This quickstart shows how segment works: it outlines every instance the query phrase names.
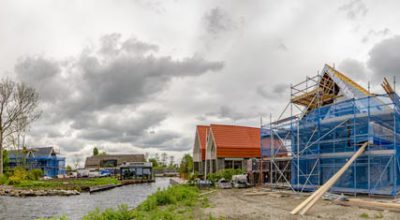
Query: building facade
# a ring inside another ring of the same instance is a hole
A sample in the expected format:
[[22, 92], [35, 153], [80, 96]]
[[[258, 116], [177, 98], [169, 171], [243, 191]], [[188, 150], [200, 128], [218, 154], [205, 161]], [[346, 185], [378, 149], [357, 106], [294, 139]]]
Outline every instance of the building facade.
[[13, 169], [18, 166], [22, 166], [30, 170], [35, 169], [39, 169], [43, 171], [44, 176], [55, 177], [58, 175], [65, 175], [65, 158], [60, 156], [58, 152], [52, 147], [40, 147], [38, 148], [34, 148], [19, 150], [12, 150], [8, 152], [9, 158], [9, 168]]
[[196, 128], [195, 140], [193, 150], [193, 165], [194, 171], [198, 172], [199, 175], [203, 177], [205, 169], [205, 159], [206, 149], [207, 135], [210, 126], [204, 125], [198, 125]]
[[205, 175], [216, 172], [220, 170], [233, 168], [234, 169], [246, 169], [247, 165], [247, 160], [251, 158], [260, 158], [261, 153], [260, 146], [260, 128], [242, 126], [228, 125], [211, 124], [207, 136], [205, 159], [205, 163], [204, 167], [205, 171]]
[[145, 156], [142, 154], [119, 154], [117, 155], [99, 155], [88, 157], [86, 158], [85, 165], [85, 169], [92, 169], [111, 168], [115, 168], [119, 167], [125, 163], [146, 162], [145, 160]]

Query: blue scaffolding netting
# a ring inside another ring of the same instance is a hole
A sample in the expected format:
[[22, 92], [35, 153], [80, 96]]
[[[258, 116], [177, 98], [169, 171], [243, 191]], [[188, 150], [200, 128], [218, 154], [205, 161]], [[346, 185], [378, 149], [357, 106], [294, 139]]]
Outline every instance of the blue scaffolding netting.
[[[312, 191], [330, 179], [346, 162], [363, 143], [368, 142], [368, 148], [351, 166], [341, 177], [330, 190], [334, 192], [353, 193], [363, 193], [371, 195], [385, 195], [396, 196], [399, 190], [400, 180], [399, 148], [400, 132], [399, 96], [395, 93], [388, 95], [369, 95], [359, 98], [343, 99], [316, 107], [300, 115], [292, 116], [284, 120], [280, 120], [261, 126], [261, 142], [262, 156], [267, 157], [278, 156], [286, 151], [291, 158], [291, 177], [290, 184], [293, 189], [300, 191]], [[281, 146], [273, 146], [276, 142], [267, 140], [271, 138], [278, 140]]]

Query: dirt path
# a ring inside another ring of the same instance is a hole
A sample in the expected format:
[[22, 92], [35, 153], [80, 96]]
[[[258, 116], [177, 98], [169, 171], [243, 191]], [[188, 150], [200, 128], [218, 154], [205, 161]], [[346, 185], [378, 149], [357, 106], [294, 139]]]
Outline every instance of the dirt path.
[[230, 189], [226, 190], [220, 190], [208, 196], [208, 200], [211, 206], [204, 210], [204, 214], [220, 219], [290, 219], [343, 219], [347, 220], [358, 219], [400, 219], [400, 213], [397, 213], [385, 211], [377, 211], [352, 207], [345, 207], [336, 205], [329, 201], [321, 200], [308, 212], [306, 216], [291, 215], [290, 211], [303, 201], [307, 197], [300, 195], [292, 195], [285, 193], [268, 193], [267, 195], [257, 196], [249, 196], [243, 195], [249, 190], [239, 189]]

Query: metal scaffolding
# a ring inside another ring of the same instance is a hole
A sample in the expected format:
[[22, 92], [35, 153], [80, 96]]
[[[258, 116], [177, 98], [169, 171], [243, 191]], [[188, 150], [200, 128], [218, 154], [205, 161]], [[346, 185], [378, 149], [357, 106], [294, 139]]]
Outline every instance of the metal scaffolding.
[[[295, 191], [312, 191], [324, 183], [342, 167], [348, 158], [365, 142], [369, 142], [369, 146], [365, 153], [357, 159], [334, 186], [331, 191], [356, 194], [363, 193], [370, 195], [385, 195], [396, 196], [398, 192], [400, 181], [397, 177], [400, 173], [399, 155], [400, 120], [400, 104], [399, 97], [390, 86], [386, 79], [383, 86], [387, 94], [378, 95], [372, 94], [327, 64], [320, 75], [309, 77], [304, 81], [291, 87], [291, 100], [277, 120], [261, 126], [261, 142], [262, 156], [268, 158], [275, 167], [282, 154], [281, 148], [287, 151], [287, 157], [291, 158], [290, 168], [291, 172], [290, 180], [284, 181]], [[279, 147], [274, 146], [274, 141], [267, 142], [268, 139], [279, 139]], [[283, 178], [286, 168], [277, 169]], [[281, 119], [285, 113], [289, 113], [289, 117]]]

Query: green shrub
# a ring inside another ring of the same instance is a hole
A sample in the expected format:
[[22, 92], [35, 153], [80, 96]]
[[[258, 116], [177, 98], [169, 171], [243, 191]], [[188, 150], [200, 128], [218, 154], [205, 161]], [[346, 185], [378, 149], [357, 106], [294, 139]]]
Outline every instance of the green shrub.
[[0, 185], [7, 185], [9, 181], [9, 179], [4, 175], [0, 177]]
[[153, 194], [148, 197], [137, 209], [145, 211], [150, 211], [154, 209], [159, 206], [172, 205], [181, 202], [188, 206], [193, 205], [193, 202], [198, 195], [198, 189], [195, 187], [184, 185], [176, 185], [163, 190], [159, 190]]
[[13, 171], [13, 172], [12, 176], [9, 177], [9, 184], [11, 185], [15, 185], [20, 183], [28, 178], [28, 173], [25, 168], [21, 167], [16, 167]]
[[27, 179], [28, 178], [30, 180], [39, 180], [39, 177], [40, 179], [43, 175], [43, 171], [39, 169], [31, 169], [33, 170], [29, 171]]

